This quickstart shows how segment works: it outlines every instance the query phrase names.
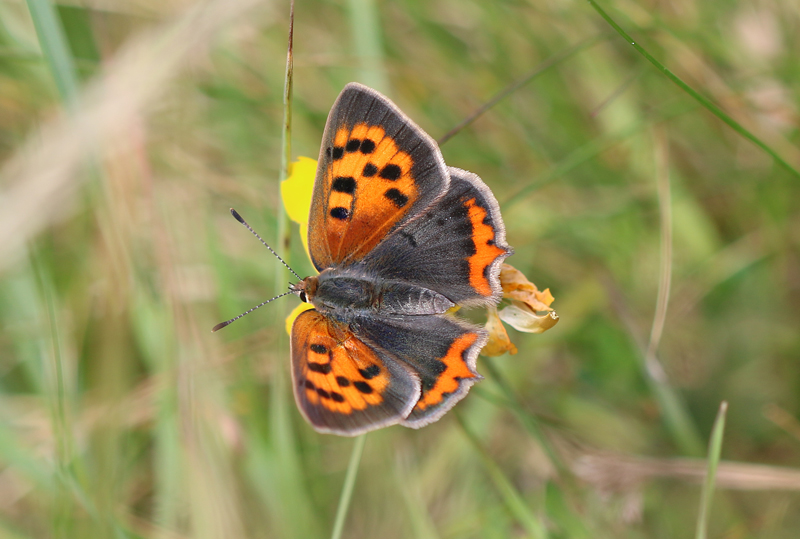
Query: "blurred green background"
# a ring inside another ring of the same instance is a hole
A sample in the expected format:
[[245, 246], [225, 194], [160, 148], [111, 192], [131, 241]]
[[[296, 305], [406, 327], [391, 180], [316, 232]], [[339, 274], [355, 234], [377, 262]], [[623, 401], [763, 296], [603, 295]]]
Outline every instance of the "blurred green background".
[[[747, 140], [671, 81], [631, 46], [586, 2], [442, 0], [298, 2], [296, 6], [292, 155], [316, 157], [327, 112], [344, 84], [356, 79], [384, 92], [436, 139], [516, 82], [535, 76], [441, 146], [447, 164], [477, 172], [498, 196], [515, 255], [508, 260], [542, 288], [551, 288], [561, 322], [542, 336], [510, 332], [520, 353], [478, 362], [486, 380], [441, 421], [419, 431], [393, 427], [368, 434], [342, 536], [356, 538], [613, 537], [670, 538], [695, 536], [707, 442], [721, 401], [730, 404], [708, 531], [711, 538], [797, 538], [800, 527], [800, 155], [800, 3], [777, 0], [671, 1], [601, 0], [601, 6], [642, 47], [694, 89], [714, 102], [768, 149]], [[283, 290], [291, 276], [227, 212], [233, 206], [304, 275], [311, 271], [294, 227], [289, 245], [279, 235], [285, 224], [278, 194], [289, 3], [254, 0], [86, 0], [61, 3], [0, 1], [0, 537], [301, 538], [330, 536], [354, 440], [317, 434], [303, 421], [292, 400], [284, 319], [296, 300], [279, 301], [212, 335], [210, 327]]]

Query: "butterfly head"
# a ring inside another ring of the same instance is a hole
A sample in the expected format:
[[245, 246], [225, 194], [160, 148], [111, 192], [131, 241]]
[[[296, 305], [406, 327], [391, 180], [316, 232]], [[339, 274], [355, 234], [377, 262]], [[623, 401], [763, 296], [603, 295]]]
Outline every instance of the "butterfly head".
[[290, 286], [290, 291], [299, 297], [302, 302], [312, 303], [317, 291], [319, 280], [317, 276], [310, 276], [297, 283]]

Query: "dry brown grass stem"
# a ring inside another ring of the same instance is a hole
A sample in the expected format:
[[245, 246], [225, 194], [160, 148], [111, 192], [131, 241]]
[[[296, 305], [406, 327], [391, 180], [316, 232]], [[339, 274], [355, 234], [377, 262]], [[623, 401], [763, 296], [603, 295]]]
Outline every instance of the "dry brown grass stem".
[[18, 258], [24, 245], [46, 226], [68, 216], [73, 209], [78, 188], [91, 176], [84, 168], [93, 156], [101, 154], [106, 147], [115, 148], [115, 142], [124, 146], [126, 135], [133, 124], [146, 117], [177, 75], [202, 57], [218, 32], [264, 3], [259, 0], [208, 0], [195, 3], [167, 22], [133, 37], [121, 49], [95, 81], [87, 87], [74, 114], [57, 116], [30, 137], [0, 169], [0, 255], [0, 264], [5, 265]]
[[[653, 479], [668, 478], [698, 483], [704, 480], [708, 463], [703, 459], [659, 459], [607, 453], [605, 454], [587, 454], [577, 459], [573, 467], [577, 476], [601, 491], [619, 493], [630, 491]], [[721, 461], [717, 470], [717, 487], [723, 489], [755, 491], [761, 490], [800, 491], [800, 470], [791, 468], [764, 465]]]

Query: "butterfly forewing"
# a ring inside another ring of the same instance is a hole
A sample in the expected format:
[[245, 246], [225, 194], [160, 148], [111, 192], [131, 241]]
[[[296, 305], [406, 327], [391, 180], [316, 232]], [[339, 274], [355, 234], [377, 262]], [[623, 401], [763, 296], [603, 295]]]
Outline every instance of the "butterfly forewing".
[[309, 221], [309, 250], [316, 268], [321, 271], [327, 267], [349, 265], [361, 259], [392, 231], [428, 206], [447, 189], [449, 182], [448, 172], [436, 143], [384, 96], [362, 85], [351, 83], [342, 92], [330, 113], [323, 138]]
[[498, 277], [500, 264], [512, 252], [505, 239], [505, 230], [496, 200], [487, 186], [473, 173], [450, 167], [450, 188], [444, 195], [419, 216], [394, 232], [364, 258], [363, 264], [373, 270], [380, 278], [401, 280], [440, 293], [455, 304], [484, 304], [498, 301], [501, 292]]

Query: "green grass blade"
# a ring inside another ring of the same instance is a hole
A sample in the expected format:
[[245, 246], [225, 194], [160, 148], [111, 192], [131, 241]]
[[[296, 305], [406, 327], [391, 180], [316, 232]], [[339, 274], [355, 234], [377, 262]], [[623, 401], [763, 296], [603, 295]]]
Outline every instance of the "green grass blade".
[[[302, 537], [318, 535], [318, 525], [312, 506], [311, 498], [305, 488], [304, 470], [300, 456], [302, 444], [293, 428], [291, 411], [293, 404], [292, 392], [285, 369], [277, 369], [272, 378], [272, 390], [270, 394], [270, 418], [271, 440], [274, 445], [268, 453], [271, 470], [279, 484], [281, 495], [273, 498], [277, 513], [287, 537]], [[294, 1], [290, 5], [290, 16], [283, 96], [284, 110], [281, 155], [277, 199], [280, 200], [279, 184], [290, 174], [292, 145], [293, 63]], [[291, 265], [291, 230], [289, 218], [282, 204], [277, 204], [277, 244], [286, 263]], [[277, 350], [281, 350], [283, 355], [288, 355], [285, 333], [279, 323], [275, 344]], [[281, 272], [275, 272], [275, 290], [285, 291], [286, 276]], [[282, 323], [282, 316], [286, 311], [286, 297], [276, 300], [276, 316]]]
[[[280, 177], [279, 176], [277, 199], [281, 201], [280, 188], [280, 183], [288, 178], [291, 172], [292, 136], [293, 71], [294, 6], [294, 0], [291, 1], [290, 8], [290, 20], [284, 82], [284, 92], [283, 99], [284, 109]], [[278, 247], [283, 249], [283, 258], [287, 264], [291, 263], [290, 257], [291, 253], [291, 232], [289, 219], [283, 204], [277, 204], [277, 211]], [[286, 276], [279, 272], [275, 275], [275, 290], [283, 290]], [[278, 305], [285, 306], [285, 300], [279, 300]], [[285, 309], [279, 309], [280, 313]]]
[[528, 195], [563, 177], [581, 165], [588, 162], [593, 158], [614, 147], [621, 142], [630, 138], [656, 123], [666, 121], [696, 109], [695, 105], [688, 108], [685, 103], [667, 107], [655, 115], [646, 119], [634, 122], [622, 129], [596, 137], [575, 149], [551, 168], [543, 173], [514, 192], [504, 200], [501, 206], [505, 211], [525, 200]]
[[67, 409], [68, 400], [64, 377], [64, 359], [60, 336], [57, 311], [54, 301], [54, 288], [51, 276], [41, 261], [34, 258], [34, 268], [45, 307], [51, 349], [43, 355], [42, 369], [45, 374], [50, 395], [49, 409], [55, 449], [55, 477], [57, 481], [54, 498], [54, 508], [51, 524], [51, 531], [54, 537], [68, 537], [72, 531], [73, 517], [75, 510], [73, 495], [80, 490], [71, 488], [74, 479], [72, 466], [74, 457], [71, 435], [72, 427]]
[[361, 458], [366, 439], [366, 434], [362, 434], [355, 439], [351, 455], [346, 473], [331, 535], [331, 539], [340, 539], [349, 508]]
[[696, 91], [647, 52], [642, 46], [638, 44], [599, 6], [595, 0], [587, 0], [607, 23], [629, 43], [646, 59], [670, 80], [713, 114], [742, 136], [756, 145], [769, 155], [779, 164], [794, 175], [800, 178], [800, 172], [786, 161], [769, 146], [732, 118], [710, 100]]
[[461, 414], [455, 412], [456, 417], [465, 435], [477, 452], [487, 472], [494, 483], [507, 508], [527, 532], [528, 536], [537, 539], [544, 539], [548, 537], [547, 530], [539, 518], [533, 514], [522, 496], [482, 445], [477, 437], [466, 424]]
[[28, 8], [33, 21], [43, 54], [53, 75], [59, 93], [64, 103], [71, 107], [75, 104], [79, 87], [78, 78], [74, 62], [65, 33], [54, 7], [49, 0], [27, 0]]
[[350, 20], [354, 50], [359, 60], [359, 67], [357, 76], [358, 80], [364, 84], [384, 93], [389, 91], [389, 83], [383, 63], [384, 58], [383, 45], [381, 30], [382, 26], [377, 6], [375, 0], [348, 0], [348, 16]]
[[560, 473], [565, 474], [569, 470], [542, 429], [537, 418], [523, 407], [516, 393], [500, 371], [492, 358], [483, 358], [483, 363], [492, 379], [499, 387], [501, 391], [506, 397], [506, 402], [496, 404], [508, 406], [512, 410], [528, 432], [535, 438], [546, 454], [550, 462]]
[[497, 94], [462, 121], [439, 138], [436, 142], [441, 146], [462, 130], [470, 125], [481, 116], [507, 97], [544, 73], [582, 51], [606, 39], [607, 36], [600, 35], [588, 38], [569, 48], [553, 56], [541, 63]]
[[289, 176], [291, 159], [292, 108], [293, 88], [293, 48], [294, 26], [294, 1], [292, 0], [290, 7], [290, 20], [284, 86], [284, 117], [282, 139], [282, 153], [281, 180], [285, 180]]
[[656, 176], [660, 226], [660, 246], [659, 279], [655, 310], [648, 344], [643, 356], [642, 370], [653, 393], [658, 402], [664, 421], [676, 444], [686, 455], [700, 456], [703, 452], [702, 442], [685, 402], [680, 393], [673, 388], [657, 355], [658, 350], [667, 315], [671, 287], [673, 258], [672, 215], [672, 203], [670, 177], [669, 145], [664, 130], [655, 129]]
[[708, 467], [705, 481], [703, 486], [700, 509], [697, 525], [696, 539], [706, 539], [707, 533], [708, 517], [713, 496], [715, 483], [716, 473], [719, 463], [725, 425], [727, 408], [728, 406], [727, 402], [723, 401], [720, 406], [712, 431], [708, 453]]
[[699, 440], [695, 426], [691, 419], [685, 402], [671, 385], [664, 381], [649, 375], [647, 380], [653, 394], [657, 401], [665, 423], [676, 445], [686, 455], [696, 456], [702, 454], [702, 446]]

